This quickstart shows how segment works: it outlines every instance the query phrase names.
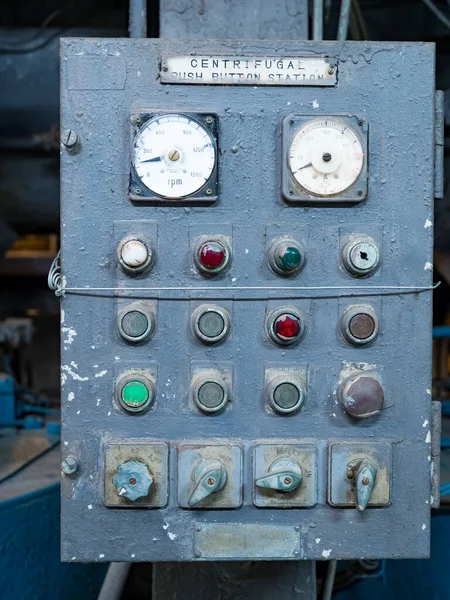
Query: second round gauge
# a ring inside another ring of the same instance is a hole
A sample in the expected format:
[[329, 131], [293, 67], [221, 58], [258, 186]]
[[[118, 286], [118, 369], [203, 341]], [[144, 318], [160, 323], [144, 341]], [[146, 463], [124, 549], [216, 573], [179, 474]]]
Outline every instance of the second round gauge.
[[144, 186], [156, 195], [167, 198], [183, 198], [194, 194], [203, 188], [211, 177], [216, 163], [216, 141], [203, 123], [187, 115], [172, 114], [154, 117], [144, 125], [136, 137], [134, 155], [134, 168], [138, 177]]
[[340, 194], [352, 186], [358, 179], [362, 171], [364, 163], [364, 152], [361, 140], [356, 132], [346, 123], [336, 118], [326, 118], [309, 121], [305, 123], [294, 133], [289, 147], [288, 162], [292, 176], [301, 187], [311, 194], [318, 196], [334, 196]]

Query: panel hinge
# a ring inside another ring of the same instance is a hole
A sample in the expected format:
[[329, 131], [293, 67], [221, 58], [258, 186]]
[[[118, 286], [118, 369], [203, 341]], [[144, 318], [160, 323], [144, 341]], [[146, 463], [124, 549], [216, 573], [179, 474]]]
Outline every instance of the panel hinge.
[[435, 171], [435, 175], [434, 194], [435, 198], [443, 198], [444, 194], [444, 92], [439, 90], [435, 94], [435, 163], [434, 167]]
[[430, 504], [431, 508], [439, 508], [440, 502], [440, 455], [441, 433], [441, 403], [437, 401], [433, 401], [431, 404], [431, 425], [430, 429], [431, 439], [431, 493]]

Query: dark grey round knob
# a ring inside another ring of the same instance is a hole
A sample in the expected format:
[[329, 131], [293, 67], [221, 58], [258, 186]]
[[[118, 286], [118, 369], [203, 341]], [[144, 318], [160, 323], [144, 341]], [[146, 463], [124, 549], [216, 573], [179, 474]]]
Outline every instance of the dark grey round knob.
[[378, 380], [373, 376], [366, 374], [359, 374], [344, 381], [341, 387], [340, 398], [340, 403], [343, 410], [353, 417], [361, 419], [375, 416], [380, 412], [384, 404], [384, 392]]

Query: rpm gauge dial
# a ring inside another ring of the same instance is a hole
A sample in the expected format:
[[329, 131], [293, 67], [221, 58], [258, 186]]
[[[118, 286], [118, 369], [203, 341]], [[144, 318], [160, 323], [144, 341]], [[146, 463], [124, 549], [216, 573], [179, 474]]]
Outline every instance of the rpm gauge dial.
[[[202, 122], [187, 115], [175, 114], [152, 117], [139, 131], [135, 139], [133, 166], [138, 179], [151, 192], [160, 197], [171, 199], [184, 198], [195, 194], [204, 188], [212, 175], [216, 164], [216, 142], [212, 134]], [[206, 194], [212, 195], [212, 189], [206, 189]], [[137, 193], [142, 193], [136, 185]]]
[[292, 177], [301, 188], [310, 194], [322, 197], [330, 197], [338, 195], [349, 189], [358, 179], [363, 169], [365, 156], [362, 142], [358, 134], [345, 122], [337, 119], [323, 118], [306, 122], [293, 134], [288, 152], [288, 164]]

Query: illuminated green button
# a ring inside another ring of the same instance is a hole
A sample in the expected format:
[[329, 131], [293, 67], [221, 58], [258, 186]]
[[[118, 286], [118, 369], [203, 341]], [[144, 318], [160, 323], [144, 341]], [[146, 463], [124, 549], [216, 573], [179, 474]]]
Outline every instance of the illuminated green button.
[[148, 389], [142, 382], [138, 381], [131, 381], [126, 383], [122, 389], [122, 400], [124, 404], [130, 408], [135, 409], [143, 408], [146, 404], [148, 402], [150, 393]]
[[282, 245], [279, 249], [277, 253], [276, 260], [280, 268], [286, 271], [292, 271], [299, 268], [302, 260], [301, 254], [298, 248], [291, 246]]

